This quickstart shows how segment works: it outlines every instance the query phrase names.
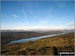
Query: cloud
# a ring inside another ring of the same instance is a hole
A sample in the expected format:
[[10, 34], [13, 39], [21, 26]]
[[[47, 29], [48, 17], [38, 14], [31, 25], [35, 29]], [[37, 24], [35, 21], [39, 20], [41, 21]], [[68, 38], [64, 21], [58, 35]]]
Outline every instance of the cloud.
[[74, 29], [74, 21], [70, 21], [69, 23], [65, 25], [67, 29]]
[[68, 26], [72, 26], [73, 25], [74, 27], [74, 21], [70, 21], [68, 24]]
[[11, 15], [15, 18], [17, 18], [20, 17], [15, 14]]
[[[74, 25], [70, 25], [69, 23], [65, 25], [62, 26], [62, 25], [58, 25], [58, 26], [36, 25], [36, 26], [24, 26], [24, 25], [17, 26], [16, 27], [15, 26], [13, 28], [7, 28], [7, 29], [11, 29], [11, 30], [27, 30], [27, 31], [30, 31], [30, 30], [44, 30], [45, 31], [45, 30], [52, 30], [53, 29], [53, 30], [56, 30], [57, 29], [57, 30], [60, 30], [60, 29], [74, 29]], [[70, 26], [68, 26], [69, 24]], [[6, 28], [5, 28], [6, 29]]]
[[22, 9], [23, 14], [25, 18], [29, 18], [28, 17], [24, 9]]
[[65, 29], [74, 29], [74, 21], [71, 21], [62, 26], [60, 26], [60, 28]]

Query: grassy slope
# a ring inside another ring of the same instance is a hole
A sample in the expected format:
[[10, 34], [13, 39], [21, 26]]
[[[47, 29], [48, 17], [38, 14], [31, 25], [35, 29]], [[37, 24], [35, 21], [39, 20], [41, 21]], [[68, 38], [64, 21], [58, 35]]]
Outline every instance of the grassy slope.
[[69, 33], [69, 34], [62, 35], [48, 38], [37, 40], [33, 42], [29, 41], [24, 43], [16, 43], [10, 44], [6, 46], [2, 47], [2, 54], [10, 55], [8, 54], [12, 55], [10, 54], [15, 55], [21, 55], [19, 54], [24, 55], [36, 55], [34, 54], [41, 55], [54, 55], [59, 53], [57, 52], [64, 51], [74, 51], [74, 34], [73, 33]]

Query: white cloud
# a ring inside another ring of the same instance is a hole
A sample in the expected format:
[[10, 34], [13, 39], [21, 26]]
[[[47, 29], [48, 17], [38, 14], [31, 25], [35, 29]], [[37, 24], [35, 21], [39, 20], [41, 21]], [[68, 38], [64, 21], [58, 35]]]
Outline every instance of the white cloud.
[[[37, 25], [37, 26], [16, 26], [16, 27], [14, 26], [13, 28], [7, 28], [7, 29], [11, 29], [11, 30], [27, 30], [28, 31], [28, 30], [50, 30], [53, 29], [56, 30], [57, 29], [57, 30], [60, 30], [60, 29], [73, 29], [73, 26], [41, 26], [41, 25]], [[6, 29], [6, 28], [5, 29]]]
[[66, 29], [74, 29], [74, 21], [71, 21], [67, 23], [66, 24], [59, 27], [59, 28]]
[[[59, 26], [56, 27], [56, 26], [40, 26], [39, 24], [38, 26], [16, 26], [16, 27], [14, 26], [13, 28], [7, 28], [7, 29], [11, 29], [11, 30], [50, 30], [50, 29], [63, 29]], [[6, 29], [6, 28], [5, 28]]]
[[50, 26], [46, 24], [50, 21], [45, 20], [41, 20], [39, 24], [35, 26], [28, 26], [24, 25], [26, 26], [23, 25], [11, 27], [5, 27], [1, 29], [5, 29], [18, 30], [28, 30], [26, 31], [31, 30], [45, 30], [58, 29], [56, 30], [60, 29], [58, 30], [63, 29], [74, 29], [74, 21], [71, 21], [67, 23], [64, 25], [60, 25], [52, 26], [54, 25]]
[[15, 18], [17, 18], [20, 17], [15, 14], [11, 15]]
[[24, 9], [22, 11], [24, 15], [25, 18], [29, 18], [28, 17]]
[[70, 29], [74, 29], [74, 21], [70, 21], [69, 23], [65, 25], [65, 28]]
[[70, 21], [67, 25], [69, 26], [74, 25], [74, 21]]

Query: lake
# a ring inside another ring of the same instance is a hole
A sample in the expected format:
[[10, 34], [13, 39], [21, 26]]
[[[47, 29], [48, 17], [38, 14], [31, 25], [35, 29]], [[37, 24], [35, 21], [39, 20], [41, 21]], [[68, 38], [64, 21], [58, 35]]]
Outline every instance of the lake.
[[46, 38], [59, 35], [66, 34], [64, 33], [60, 34], [55, 34], [42, 36], [38, 37], [34, 37], [26, 39], [15, 40], [8, 43], [8, 44], [15, 43], [21, 43], [29, 41], [34, 41], [39, 39]]

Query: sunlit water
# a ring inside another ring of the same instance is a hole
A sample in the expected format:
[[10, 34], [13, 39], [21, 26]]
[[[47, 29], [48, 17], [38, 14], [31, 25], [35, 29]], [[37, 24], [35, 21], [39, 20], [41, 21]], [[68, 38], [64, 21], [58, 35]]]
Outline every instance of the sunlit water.
[[61, 34], [55, 34], [43, 36], [38, 37], [34, 37], [26, 39], [22, 39], [9, 42], [8, 44], [15, 43], [21, 43], [29, 41], [33, 41], [44, 38], [55, 36], [65, 34], [63, 33]]

